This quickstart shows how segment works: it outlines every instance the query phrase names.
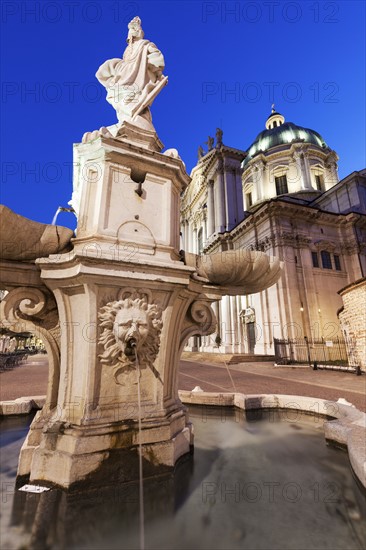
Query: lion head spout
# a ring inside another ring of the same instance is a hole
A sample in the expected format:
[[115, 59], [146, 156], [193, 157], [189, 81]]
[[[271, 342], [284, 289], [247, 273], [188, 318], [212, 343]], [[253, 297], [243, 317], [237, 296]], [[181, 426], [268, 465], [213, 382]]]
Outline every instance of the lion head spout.
[[99, 342], [104, 348], [104, 352], [99, 356], [102, 363], [114, 367], [133, 367], [137, 355], [140, 366], [152, 366], [158, 354], [160, 343], [160, 335], [163, 323], [162, 318], [162, 309], [155, 303], [149, 303], [148, 296], [135, 294], [122, 299], [111, 302], [102, 307], [98, 316], [102, 330]]

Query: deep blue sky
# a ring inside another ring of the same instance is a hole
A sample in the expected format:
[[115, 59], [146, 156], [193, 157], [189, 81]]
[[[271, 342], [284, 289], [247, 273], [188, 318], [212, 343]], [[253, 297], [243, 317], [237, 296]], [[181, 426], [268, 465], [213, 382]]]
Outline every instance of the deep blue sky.
[[[286, 120], [317, 130], [339, 155], [340, 178], [365, 166], [365, 3], [361, 1], [288, 1], [207, 2], [193, 1], [133, 2], [75, 0], [71, 1], [3, 1], [1, 5], [2, 33], [2, 123], [1, 132], [2, 202], [20, 214], [49, 224], [58, 206], [66, 206], [72, 191], [72, 144], [81, 140], [83, 133], [116, 122], [115, 112], [105, 100], [105, 91], [94, 76], [99, 65], [107, 59], [121, 56], [126, 44], [127, 24], [136, 14], [141, 17], [146, 38], [156, 43], [164, 54], [169, 82], [152, 107], [154, 125], [166, 148], [176, 147], [190, 172], [197, 159], [197, 149], [218, 126], [224, 130], [224, 144], [246, 150], [262, 129], [273, 101]], [[60, 214], [58, 223], [74, 227], [75, 221], [71, 214]]]

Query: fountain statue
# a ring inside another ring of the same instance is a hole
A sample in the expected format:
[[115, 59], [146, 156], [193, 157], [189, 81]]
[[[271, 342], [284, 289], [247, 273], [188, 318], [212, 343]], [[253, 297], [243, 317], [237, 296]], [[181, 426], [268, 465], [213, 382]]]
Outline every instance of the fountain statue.
[[141, 26], [141, 21], [139, 17], [135, 17], [128, 26], [127, 46], [121, 59], [117, 58], [105, 61], [98, 70], [96, 76], [99, 81], [107, 90], [107, 101], [113, 106], [116, 111], [119, 123], [110, 127], [103, 127], [98, 131], [84, 133], [83, 142], [89, 141], [100, 135], [116, 136], [123, 122], [127, 122], [141, 129], [155, 132], [152, 122], [150, 106], [155, 98], [168, 81], [168, 77], [162, 74], [165, 64], [163, 55], [153, 43], [144, 39], [144, 33]]
[[[32, 257], [14, 253], [1, 258], [3, 287], [10, 291], [0, 306], [5, 324], [12, 330], [32, 330], [42, 337], [48, 352], [49, 364], [49, 383], [45, 406], [36, 415], [20, 454], [18, 477], [68, 488], [85, 480], [109, 477], [118, 481], [138, 479], [138, 450], [140, 445], [146, 476], [171, 470], [179, 458], [190, 451], [193, 444], [193, 432], [187, 413], [178, 396], [178, 363], [184, 344], [190, 336], [212, 334], [217, 323], [211, 305], [224, 295], [249, 294], [266, 288], [277, 281], [281, 272], [280, 261], [261, 252], [239, 250], [198, 256], [179, 251], [181, 193], [191, 181], [175, 148], [161, 153], [163, 147], [151, 122], [150, 105], [165, 83], [163, 55], [152, 43], [144, 39], [139, 17], [129, 23], [128, 45], [122, 59], [111, 59], [100, 67], [96, 76], [107, 89], [107, 99], [117, 111], [118, 124], [86, 134], [82, 142], [74, 145], [74, 177], [71, 204], [78, 218], [76, 237], [71, 235], [50, 249], [37, 248]], [[22, 219], [22, 239], [27, 240], [27, 224], [29, 220]], [[60, 229], [53, 225], [52, 235], [61, 235]]]

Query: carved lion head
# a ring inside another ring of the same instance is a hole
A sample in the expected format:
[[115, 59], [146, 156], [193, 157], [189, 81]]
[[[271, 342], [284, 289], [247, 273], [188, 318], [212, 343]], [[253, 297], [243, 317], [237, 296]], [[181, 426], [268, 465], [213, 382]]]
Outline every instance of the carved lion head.
[[108, 303], [102, 308], [99, 315], [100, 325], [103, 330], [98, 342], [104, 346], [104, 352], [100, 357], [102, 363], [112, 366], [132, 366], [137, 356], [140, 365], [152, 365], [159, 351], [160, 336], [162, 325], [162, 310], [155, 304], [149, 304], [146, 298], [128, 298]]

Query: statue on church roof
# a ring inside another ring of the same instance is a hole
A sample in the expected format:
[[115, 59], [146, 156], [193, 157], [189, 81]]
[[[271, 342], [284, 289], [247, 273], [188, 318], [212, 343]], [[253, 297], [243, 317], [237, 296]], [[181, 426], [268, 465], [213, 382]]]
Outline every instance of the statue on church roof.
[[214, 142], [214, 138], [210, 136], [208, 136], [208, 139], [206, 143], [208, 147], [208, 151], [211, 151], [213, 148]]
[[223, 131], [219, 128], [217, 128], [216, 131], [216, 146], [217, 148], [221, 147], [223, 143], [222, 142]]
[[200, 160], [205, 154], [202, 146], [200, 145], [198, 148], [198, 153], [197, 151], [198, 156], [198, 160]]
[[107, 89], [107, 100], [116, 110], [119, 123], [126, 121], [132, 124], [149, 130], [153, 130], [151, 114], [149, 108], [157, 95], [166, 84], [168, 79], [163, 73], [165, 64], [163, 55], [153, 43], [144, 39], [144, 34], [139, 17], [135, 17], [128, 25], [127, 45], [122, 58], [114, 58], [106, 61], [99, 68], [96, 74], [97, 79]]

